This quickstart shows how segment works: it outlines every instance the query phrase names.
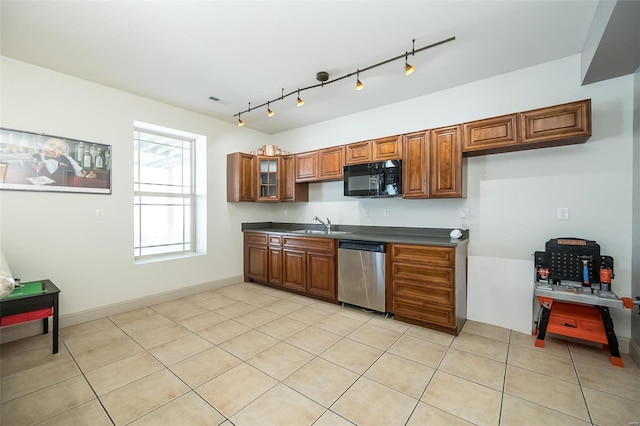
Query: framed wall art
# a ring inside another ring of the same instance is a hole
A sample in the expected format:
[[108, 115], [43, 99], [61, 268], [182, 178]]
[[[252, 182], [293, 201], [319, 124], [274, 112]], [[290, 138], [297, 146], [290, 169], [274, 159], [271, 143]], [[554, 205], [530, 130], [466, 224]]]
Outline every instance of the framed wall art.
[[11, 190], [111, 194], [111, 171], [112, 165], [111, 146], [103, 144], [17, 130], [0, 128], [0, 190]]

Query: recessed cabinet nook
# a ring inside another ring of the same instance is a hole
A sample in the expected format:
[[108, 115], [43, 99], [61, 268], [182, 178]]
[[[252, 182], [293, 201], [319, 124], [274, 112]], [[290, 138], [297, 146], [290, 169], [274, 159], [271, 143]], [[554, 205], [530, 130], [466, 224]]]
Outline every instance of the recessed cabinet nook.
[[284, 156], [256, 156], [239, 152], [227, 155], [227, 202], [249, 201], [258, 202], [308, 202], [308, 184], [315, 182], [343, 180], [343, 166], [387, 160], [403, 160], [403, 198], [409, 199], [432, 198], [464, 198], [462, 158], [474, 156], [583, 143], [591, 137], [591, 99], [488, 118], [450, 126], [369, 140]]

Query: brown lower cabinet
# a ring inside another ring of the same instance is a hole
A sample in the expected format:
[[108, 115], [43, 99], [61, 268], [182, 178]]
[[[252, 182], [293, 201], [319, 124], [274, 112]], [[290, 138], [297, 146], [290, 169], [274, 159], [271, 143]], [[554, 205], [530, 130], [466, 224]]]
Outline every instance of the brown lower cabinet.
[[330, 302], [337, 303], [337, 260], [336, 239], [323, 238], [284, 236], [270, 234], [245, 232], [244, 237], [244, 269], [245, 281], [253, 282], [270, 286]]
[[387, 252], [387, 310], [394, 314], [395, 319], [431, 328], [452, 334], [457, 335], [466, 321], [466, 264], [467, 242], [463, 241], [455, 247], [445, 247], [399, 244], [389, 244]]

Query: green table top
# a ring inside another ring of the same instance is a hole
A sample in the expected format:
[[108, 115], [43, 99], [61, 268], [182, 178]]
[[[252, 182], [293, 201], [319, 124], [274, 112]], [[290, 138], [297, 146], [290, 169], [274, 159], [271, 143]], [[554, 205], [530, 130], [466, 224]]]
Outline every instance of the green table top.
[[31, 282], [23, 283], [23, 286], [15, 288], [11, 293], [2, 298], [2, 301], [16, 298], [41, 294], [48, 292], [44, 287], [44, 282], [40, 281]]

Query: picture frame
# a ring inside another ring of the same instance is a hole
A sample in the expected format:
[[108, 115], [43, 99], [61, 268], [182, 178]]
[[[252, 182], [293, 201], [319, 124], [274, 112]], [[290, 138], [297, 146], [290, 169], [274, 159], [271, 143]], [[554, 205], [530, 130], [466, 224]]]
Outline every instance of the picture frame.
[[0, 128], [0, 190], [10, 190], [48, 192], [67, 192], [101, 194], [111, 194], [112, 147], [109, 145], [57, 136], [5, 128]]

